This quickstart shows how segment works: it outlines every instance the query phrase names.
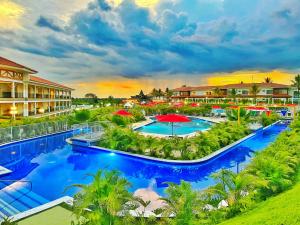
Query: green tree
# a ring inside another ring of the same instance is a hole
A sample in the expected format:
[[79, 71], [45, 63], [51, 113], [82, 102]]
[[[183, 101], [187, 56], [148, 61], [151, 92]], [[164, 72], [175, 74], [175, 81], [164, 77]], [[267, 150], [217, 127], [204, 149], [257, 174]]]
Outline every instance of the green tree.
[[[227, 118], [231, 121], [237, 121], [238, 119], [238, 113], [239, 111], [237, 109], [233, 109], [231, 110], [227, 110], [226, 112]], [[251, 113], [246, 110], [242, 108], [240, 109], [240, 116], [241, 120], [246, 121], [246, 122], [250, 120]]]
[[272, 79], [270, 77], [266, 77], [264, 80], [265, 83], [272, 83]]
[[238, 97], [237, 90], [234, 88], [230, 90], [230, 97], [233, 98], [234, 102], [236, 102], [237, 95]]
[[174, 215], [175, 217], [170, 220], [170, 224], [179, 225], [189, 225], [196, 224], [196, 212], [201, 208], [201, 203], [197, 192], [193, 190], [190, 183], [181, 180], [180, 186], [173, 183], [169, 183], [169, 187], [166, 190], [167, 198], [162, 198], [167, 204], [164, 209], [163, 214], [166, 216]]
[[[292, 86], [296, 88], [297, 90], [297, 96], [299, 99], [300, 95], [300, 74], [299, 74], [295, 76], [294, 80], [292, 80]], [[300, 105], [300, 101], [298, 101], [299, 103]]]
[[81, 111], [76, 111], [75, 114], [75, 119], [80, 122], [84, 122], [90, 119], [91, 114], [89, 110], [79, 110]]
[[15, 221], [12, 221], [12, 220], [8, 218], [4, 218], [1, 222], [0, 220], [0, 225], [17, 225], [19, 224]]
[[213, 93], [216, 97], [220, 97], [221, 95], [221, 89], [219, 88], [215, 88], [213, 89]]
[[167, 87], [165, 91], [165, 97], [169, 100], [172, 96], [173, 95], [173, 91], [171, 90]]
[[258, 93], [260, 92], [259, 86], [256, 84], [254, 84], [251, 86], [250, 93], [253, 97], [254, 99], [255, 104], [256, 102]]
[[[126, 221], [126, 215], [128, 215], [128, 211], [133, 207], [128, 203], [133, 200], [132, 194], [128, 192], [128, 188], [132, 185], [125, 179], [120, 177], [120, 173], [116, 171], [111, 171], [107, 172], [100, 170], [94, 175], [88, 175], [93, 178], [93, 182], [87, 185], [83, 184], [75, 184], [68, 188], [74, 187], [81, 189], [74, 197], [74, 213], [77, 219], [76, 223], [80, 224], [93, 225], [99, 224], [104, 225], [111, 225], [120, 224], [120, 220]], [[120, 211], [125, 216], [120, 219], [119, 215]], [[125, 225], [125, 222], [121, 223]]]

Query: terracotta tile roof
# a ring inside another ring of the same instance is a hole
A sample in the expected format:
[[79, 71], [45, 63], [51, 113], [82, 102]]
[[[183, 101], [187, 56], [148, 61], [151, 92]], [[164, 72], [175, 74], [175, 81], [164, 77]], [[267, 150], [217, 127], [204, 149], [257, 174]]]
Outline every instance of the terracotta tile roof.
[[16, 68], [28, 70], [29, 72], [34, 74], [38, 72], [37, 71], [22, 65], [12, 61], [0, 56], [0, 65], [3, 65], [12, 67], [16, 67]]
[[47, 80], [36, 76], [30, 75], [30, 81], [33, 82], [34, 82], [47, 85], [56, 87], [61, 88], [73, 90], [73, 89], [63, 85]]
[[175, 91], [204, 91], [213, 89], [219, 86], [200, 86], [198, 87], [182, 87], [174, 89], [172, 90]]
[[208, 86], [190, 87], [182, 87], [174, 89], [172, 90], [175, 91], [202, 91], [211, 90], [215, 88], [226, 89], [234, 89], [232, 88], [241, 89], [246, 88], [246, 89], [250, 88], [255, 84], [261, 88], [287, 88], [291, 87], [290, 85], [274, 83], [240, 83], [238, 84], [231, 84], [215, 86]]

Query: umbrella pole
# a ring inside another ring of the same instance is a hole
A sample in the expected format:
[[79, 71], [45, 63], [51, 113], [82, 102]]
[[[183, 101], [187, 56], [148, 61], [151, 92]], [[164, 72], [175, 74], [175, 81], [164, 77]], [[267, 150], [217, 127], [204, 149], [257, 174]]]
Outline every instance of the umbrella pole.
[[173, 127], [174, 123], [172, 121], [172, 136], [174, 136], [174, 125]]

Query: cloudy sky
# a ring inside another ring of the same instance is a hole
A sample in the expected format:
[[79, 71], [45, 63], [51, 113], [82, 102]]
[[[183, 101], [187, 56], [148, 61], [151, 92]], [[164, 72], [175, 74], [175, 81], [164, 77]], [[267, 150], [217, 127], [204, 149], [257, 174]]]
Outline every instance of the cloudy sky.
[[117, 96], [128, 96], [135, 93], [140, 89], [148, 91], [155, 87], [161, 88], [181, 86], [182, 84], [193, 85], [256, 81], [261, 81], [266, 76], [271, 76], [273, 81], [288, 83], [300, 69], [300, 0], [294, 0], [102, 0], [0, 0], [0, 55], [38, 70], [41, 77], [68, 85], [76, 89], [74, 96], [81, 96], [88, 92], [93, 92], [102, 97], [110, 95]]

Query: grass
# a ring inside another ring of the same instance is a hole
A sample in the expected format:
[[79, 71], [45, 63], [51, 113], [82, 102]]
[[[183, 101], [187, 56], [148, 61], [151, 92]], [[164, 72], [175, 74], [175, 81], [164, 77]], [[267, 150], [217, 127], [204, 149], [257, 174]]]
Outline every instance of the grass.
[[259, 204], [252, 210], [248, 212], [234, 218], [226, 221], [219, 225], [260, 225], [264, 224], [271, 225], [293, 225], [300, 224], [300, 182], [291, 189], [275, 197], [271, 198], [266, 201]]
[[60, 205], [54, 207], [31, 216], [19, 221], [18, 220], [18, 225], [62, 225], [71, 224], [71, 223], [73, 216], [72, 212], [64, 207]]

